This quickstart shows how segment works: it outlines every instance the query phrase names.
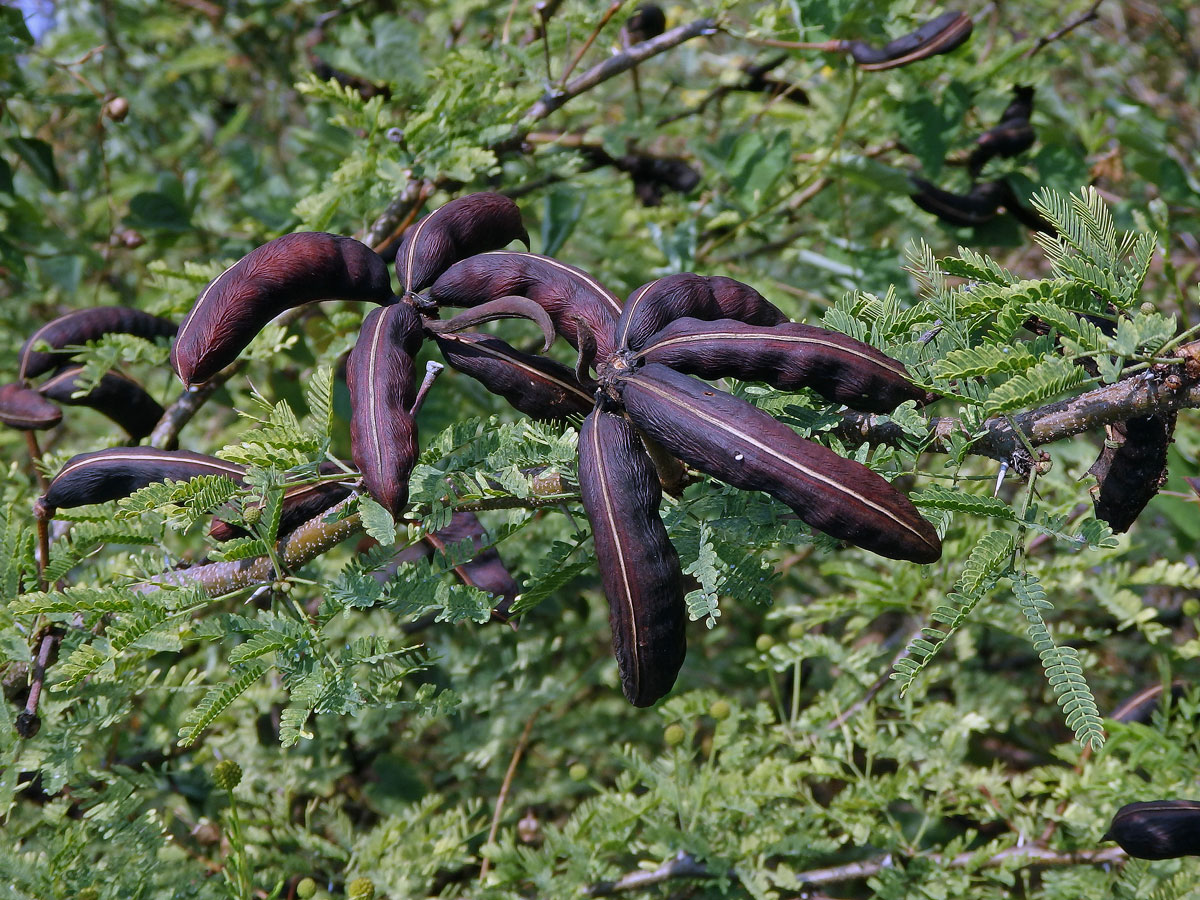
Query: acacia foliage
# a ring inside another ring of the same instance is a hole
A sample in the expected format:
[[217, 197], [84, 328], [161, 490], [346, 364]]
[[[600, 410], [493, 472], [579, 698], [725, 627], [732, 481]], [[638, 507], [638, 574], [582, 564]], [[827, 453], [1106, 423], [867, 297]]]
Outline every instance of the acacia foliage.
[[[915, 501], [946, 533], [945, 561], [929, 568], [883, 562], [807, 532], [770, 500], [703, 481], [666, 509], [665, 521], [690, 576], [690, 655], [673, 696], [651, 713], [626, 708], [617, 690], [598, 581], [573, 493], [561, 508], [531, 504], [530, 465], [574, 472], [575, 428], [528, 423], [462, 377], [444, 376], [421, 417], [423, 455], [410, 489], [418, 520], [409, 527], [362, 503], [363, 526], [385, 546], [444, 525], [447, 476], [461, 501], [511, 507], [484, 515], [501, 552], [525, 584], [520, 631], [485, 625], [491, 600], [447, 578], [464, 547], [376, 579], [389, 554], [342, 547], [302, 570], [286, 594], [210, 596], [191, 587], [145, 595], [129, 584], [208, 550], [199, 524], [221, 505], [264, 507], [256, 532], [218, 548], [227, 560], [263, 554], [285, 471], [303, 475], [327, 451], [346, 457], [346, 399], [332, 374], [362, 315], [338, 304], [289, 328], [274, 325], [250, 348], [248, 365], [183, 432], [184, 445], [253, 467], [246, 493], [216, 479], [153, 488], [111, 507], [80, 510], [49, 560], [50, 592], [33, 584], [32, 479], [19, 435], [4, 434], [0, 636], [10, 719], [21, 710], [33, 630], [50, 621], [65, 630], [32, 739], [0, 735], [0, 804], [11, 841], [0, 847], [0, 882], [17, 897], [236, 896], [242, 852], [255, 889], [289, 895], [308, 873], [336, 896], [359, 874], [388, 896], [563, 896], [685, 851], [716, 877], [691, 883], [702, 896], [795, 897], [799, 873], [890, 856], [893, 865], [823, 886], [829, 896], [1187, 896], [1194, 861], [1034, 867], [1008, 851], [1040, 837], [1051, 853], [1092, 852], [1116, 807], [1129, 800], [1194, 795], [1196, 695], [1188, 690], [1143, 726], [1099, 718], [1145, 684], [1190, 677], [1196, 655], [1195, 503], [1180, 478], [1198, 474], [1195, 414], [1180, 416], [1169, 483], [1127, 536], [1116, 538], [1089, 514], [1086, 471], [1101, 446], [1099, 432], [1048, 447], [1053, 466], [992, 496], [997, 467], [952, 435], [944, 452], [924, 453], [928, 414], [960, 416], [969, 429], [1117, 379], [1177, 346], [1195, 320], [1195, 79], [1170, 77], [1196, 65], [1186, 10], [1111, 11], [1026, 58], [1061, 5], [1027, 2], [979, 11], [975, 37], [959, 52], [888, 73], [859, 72], [843, 57], [796, 51], [773, 73], [804, 88], [809, 105], [738, 90], [741, 62], [769, 54], [729, 34], [684, 44], [639, 66], [641, 113], [624, 75], [574, 99], [544, 122], [521, 123], [544, 89], [543, 57], [529, 9], [480, 0], [355, 7], [328, 26], [314, 51], [331, 66], [390, 88], [372, 99], [314, 76], [304, 40], [317, 11], [294, 3], [155, 5], [64, 3], [56, 29], [33, 45], [10, 7], [3, 8], [2, 325], [0, 368], [11, 373], [23, 335], [67, 308], [119, 302], [178, 318], [226, 264], [276, 234], [301, 227], [363, 234], [395, 195], [419, 179], [436, 205], [464, 185], [517, 192], [538, 249], [587, 268], [621, 295], [655, 275], [687, 269], [748, 280], [793, 315], [886, 348], [948, 399], [928, 412], [906, 405], [890, 417], [904, 438], [891, 447], [855, 448], [833, 435], [838, 413], [814, 396], [736, 385], [739, 395], [889, 476], [912, 477]], [[986, 170], [1040, 196], [1062, 239], [1035, 241], [1008, 217], [969, 230], [941, 226], [907, 199], [909, 169], [958, 191], [967, 185], [959, 159], [1023, 82], [1037, 86], [1035, 148]], [[920, 4], [775, 2], [672, 8], [670, 17], [721, 15], [730, 32], [797, 39], [894, 34], [925, 16]], [[679, 156], [702, 173], [699, 187], [643, 207], [627, 167], [592, 164], [603, 154]], [[170, 402], [165, 346], [110, 336], [83, 354], [90, 379], [119, 363]], [[594, 4], [565, 2], [547, 30], [556, 78], [598, 18]], [[112, 440], [102, 421], [71, 409], [45, 466]], [[247, 774], [234, 793], [242, 828], [209, 774], [219, 758], [235, 758]], [[486, 838], [507, 765], [525, 747], [494, 841]], [[623, 10], [581, 68], [609, 53]], [[430, 611], [441, 621], [412, 636], [402, 627]], [[1032, 315], [1054, 329], [1040, 337], [1023, 328]], [[894, 666], [896, 682], [857, 705]], [[128, 117], [113, 118], [110, 97], [128, 100]]]

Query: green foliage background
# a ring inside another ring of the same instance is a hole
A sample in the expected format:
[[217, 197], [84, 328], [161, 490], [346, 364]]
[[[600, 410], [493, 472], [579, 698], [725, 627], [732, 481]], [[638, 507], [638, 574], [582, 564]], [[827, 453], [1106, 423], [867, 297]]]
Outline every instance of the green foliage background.
[[[375, 580], [389, 554], [345, 544], [301, 570], [285, 592], [208, 597], [193, 587], [142, 595], [130, 586], [183, 560], [258, 555], [273, 538], [270, 514], [251, 539], [213, 549], [203, 536], [207, 513], [223, 504], [274, 506], [286, 470], [301, 475], [326, 454], [348, 456], [348, 398], [333, 372], [361, 322], [361, 309], [336, 303], [255, 341], [247, 365], [182, 433], [182, 446], [251, 464], [256, 474], [246, 493], [216, 479], [148, 489], [116, 506], [81, 509], [49, 561], [64, 590], [36, 591], [30, 506], [38, 492], [20, 434], [0, 433], [0, 664], [10, 722], [24, 705], [32, 636], [47, 622], [66, 629], [32, 740], [0, 728], [0, 895], [20, 898], [293, 896], [305, 875], [334, 897], [365, 875], [383, 897], [560, 897], [689, 854], [714, 877], [670, 880], [643, 890], [658, 897], [1190, 897], [1200, 871], [1195, 860], [1088, 862], [1115, 809], [1130, 800], [1197, 796], [1198, 507], [1181, 478], [1200, 474], [1196, 413], [1180, 414], [1167, 490], [1118, 538], [1091, 516], [1087, 469], [1101, 446], [1099, 431], [1048, 446], [1052, 465], [1029, 482], [1010, 474], [994, 499], [997, 465], [954, 440], [946, 453], [923, 452], [927, 415], [957, 415], [972, 428], [1146, 368], [1190, 336], [1197, 310], [1200, 16], [1186, 4], [1099, 3], [1097, 16], [1029, 57], [1038, 39], [1090, 9], [1090, 3], [967, 3], [976, 31], [963, 49], [891, 72], [859, 72], [842, 55], [794, 50], [774, 72], [807, 92], [808, 106], [734, 90], [741, 63], [774, 54], [741, 38], [896, 37], [933, 14], [925, 4], [863, 0], [694, 3], [668, 7], [669, 25], [717, 15], [728, 33], [685, 43], [640, 65], [641, 113], [624, 74], [534, 124], [521, 119], [548, 87], [531, 4], [476, 0], [349, 4], [314, 49], [327, 64], [391, 88], [371, 100], [313, 76], [304, 38], [326, 6], [292, 0], [168, 3], [74, 0], [55, 9], [55, 27], [35, 44], [14, 7], [0, 7], [0, 370], [14, 378], [19, 345], [37, 326], [71, 308], [122, 303], [178, 318], [230, 260], [291, 229], [363, 234], [391, 199], [417, 179], [432, 185], [426, 209], [471, 189], [507, 190], [517, 197], [538, 250], [589, 270], [620, 295], [661, 274], [691, 270], [747, 280], [796, 319], [828, 325], [885, 348], [947, 397], [929, 412], [903, 407], [891, 417], [905, 437], [895, 447], [848, 447], [830, 432], [839, 415], [815, 396], [733, 384], [738, 394], [903, 483], [946, 537], [943, 561], [926, 567], [888, 562], [811, 534], [771, 500], [702, 480], [663, 513], [695, 585], [687, 661], [673, 695], [653, 710], [634, 710], [621, 699], [587, 527], [574, 493], [555, 506], [532, 503], [527, 466], [550, 465], [573, 477], [575, 427], [529, 423], [462, 375], [443, 375], [420, 417], [423, 457], [412, 482], [416, 521], [396, 525], [362, 504], [370, 535], [402, 544], [441, 524], [444, 478], [453, 476], [463, 500], [502, 507], [482, 515], [524, 590], [520, 630], [486, 624], [490, 598], [449, 579], [455, 552]], [[1035, 85], [1037, 144], [1021, 157], [989, 163], [1061, 225], [1063, 243], [1037, 242], [1007, 215], [974, 230], [943, 226], [909, 201], [909, 172], [964, 191], [963, 154], [1007, 104], [1013, 84]], [[703, 173], [697, 189], [642, 207], [625, 172], [588, 164], [575, 144], [684, 157]], [[166, 403], [178, 393], [162, 345], [108, 337], [84, 354], [94, 376], [119, 363]], [[73, 408], [47, 442], [49, 472], [71, 455], [120, 441], [105, 419]], [[567, 0], [547, 28], [555, 79], [598, 21], [597, 4]], [[1189, 688], [1142, 726], [1102, 719], [1125, 695], [1180, 678]], [[799, 874], [888, 858], [890, 864], [803, 890]], [[213, 785], [212, 767], [232, 758], [246, 773], [232, 793]], [[576, 72], [613, 50], [625, 4]], [[1054, 325], [1061, 349], [1019, 328], [1030, 314]], [[519, 755], [492, 841], [488, 833], [513, 755]], [[1085, 314], [1120, 319], [1115, 336], [1103, 336]], [[533, 342], [525, 325], [500, 323], [508, 340]], [[404, 627], [432, 611], [439, 621], [413, 634]], [[1047, 856], [1039, 863], [1015, 851], [1032, 843]], [[110, 116], [114, 96], [129, 103], [123, 121]], [[1070, 361], [1095, 359], [1094, 378]]]

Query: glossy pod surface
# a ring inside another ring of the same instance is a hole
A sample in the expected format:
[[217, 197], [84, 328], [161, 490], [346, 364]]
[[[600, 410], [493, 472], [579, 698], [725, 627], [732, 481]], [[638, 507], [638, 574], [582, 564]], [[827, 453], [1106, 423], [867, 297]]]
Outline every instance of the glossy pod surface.
[[141, 440], [151, 433], [165, 410], [136, 382], [116, 372], [105, 373], [97, 384], [82, 396], [76, 397], [77, 384], [82, 387], [80, 376], [83, 367], [75, 366], [63, 370], [39, 386], [38, 392], [62, 405], [84, 406], [100, 412], [124, 429], [133, 440]]
[[972, 19], [966, 14], [961, 12], [946, 12], [909, 33], [893, 40], [880, 49], [861, 41], [852, 41], [847, 46], [852, 57], [863, 70], [874, 71], [895, 68], [955, 49], [968, 39], [973, 29]]
[[586, 272], [550, 258], [516, 251], [498, 251], [480, 254], [455, 264], [439, 277], [429, 291], [429, 298], [440, 306], [474, 306], [509, 295], [527, 297], [542, 306], [554, 323], [555, 330], [575, 347], [579, 347], [579, 320], [583, 322], [595, 337], [600, 358], [607, 357], [614, 348], [614, 327], [621, 312], [621, 301]]
[[706, 322], [682, 317], [648, 339], [638, 356], [648, 362], [662, 364], [684, 373], [710, 379], [729, 377], [766, 383], [785, 391], [811, 386], [827, 400], [867, 412], [888, 412], [906, 400], [925, 401], [926, 393], [911, 383], [904, 365], [864, 343], [842, 334], [816, 327], [791, 322], [768, 328], [752, 326], [730, 319]]
[[625, 697], [637, 707], [650, 706], [671, 689], [686, 654], [685, 610], [679, 561], [658, 512], [661, 494], [655, 470], [632, 426], [621, 417], [596, 409], [586, 418], [579, 437], [579, 483], [584, 506], [592, 527], [597, 561], [609, 606], [613, 645]]
[[1108, 831], [1100, 840], [1115, 840], [1129, 855], [1137, 858], [1155, 860], [1200, 855], [1200, 801], [1169, 799], [1130, 803], [1120, 808], [1114, 817]]
[[[1160, 708], [1163, 698], [1163, 685], [1158, 683], [1148, 687], [1125, 699], [1107, 717], [1123, 723], [1135, 722], [1149, 725], [1155, 711]], [[1170, 695], [1174, 701], [1184, 696], [1186, 692], [1186, 685], [1181, 681], [1176, 681], [1170, 685]]]
[[261, 246], [231, 266], [206, 287], [182, 323], [171, 352], [171, 365], [186, 385], [206, 381], [236, 358], [271, 319], [285, 310], [308, 302], [337, 299], [389, 303], [393, 299], [387, 265], [371, 248], [351, 238], [322, 233], [296, 233], [283, 236]]
[[941, 543], [931, 524], [922, 518], [907, 498], [874, 472], [798, 435], [776, 419], [733, 396], [662, 365], [652, 364], [618, 377], [616, 386], [633, 423], [686, 463], [737, 488], [764, 491], [791, 507], [804, 522], [822, 531], [886, 557], [930, 564], [941, 556]]
[[61, 410], [35, 390], [18, 383], [11, 383], [0, 386], [0, 423], [16, 429], [28, 431], [52, 428], [60, 422], [62, 417]]
[[370, 495], [398, 518], [407, 506], [409, 477], [418, 455], [415, 421], [410, 412], [417, 386], [414, 357], [420, 348], [422, 329], [420, 317], [409, 304], [403, 302], [372, 311], [365, 320], [356, 343], [347, 360], [346, 378], [351, 400], [351, 444], [353, 460], [363, 475], [363, 485]]
[[956, 194], [942, 189], [919, 177], [909, 177], [916, 190], [910, 197], [919, 207], [948, 223], [956, 226], [971, 227], [986, 223], [995, 217], [1000, 206], [1008, 197], [1006, 186], [1000, 181], [978, 183], [966, 194]]
[[[174, 336], [178, 327], [173, 321], [128, 307], [106, 306], [74, 311], [43, 325], [22, 346], [19, 357], [19, 374], [21, 378], [33, 378], [60, 366], [72, 359], [70, 353], [57, 352], [68, 346], [80, 345], [110, 333], [130, 334], [148, 339]], [[52, 350], [45, 351], [34, 348], [42, 344], [48, 345]]]
[[503, 397], [517, 410], [538, 419], [552, 419], [585, 414], [593, 407], [593, 394], [582, 386], [571, 369], [555, 361], [519, 351], [499, 339], [480, 334], [464, 333], [433, 336], [447, 364], [479, 381], [490, 391]]
[[402, 292], [409, 293], [419, 291], [430, 285], [455, 262], [486, 251], [501, 249], [516, 239], [529, 246], [529, 238], [517, 206], [511, 199], [500, 194], [488, 192], [478, 192], [451, 201], [425, 216], [406, 232], [396, 255], [396, 269]]
[[113, 500], [128, 496], [150, 484], [166, 480], [184, 481], [200, 475], [225, 475], [240, 483], [245, 472], [242, 467], [224, 460], [187, 451], [169, 451], [148, 447], [130, 447], [107, 449], [78, 455], [70, 459], [53, 479], [41, 502], [47, 508], [70, 508]]
[[787, 317], [753, 288], [733, 279], [717, 276], [708, 277], [687, 273], [679, 273], [644, 284], [632, 292], [622, 310], [617, 329], [617, 344], [623, 349], [638, 350], [653, 335], [674, 320], [685, 317], [708, 321], [731, 319], [755, 326], [772, 326], [788, 322]]

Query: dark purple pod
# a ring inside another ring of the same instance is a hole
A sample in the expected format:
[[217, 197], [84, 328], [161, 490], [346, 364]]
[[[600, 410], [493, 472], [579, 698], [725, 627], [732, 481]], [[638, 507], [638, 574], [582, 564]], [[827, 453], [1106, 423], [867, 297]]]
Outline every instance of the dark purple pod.
[[1153, 860], [1200, 855], [1200, 801], [1174, 799], [1130, 803], [1120, 808], [1114, 817], [1108, 831], [1100, 840], [1114, 840], [1132, 857]]
[[370, 312], [365, 319], [360, 334], [347, 362], [346, 378], [351, 400], [351, 444], [353, 461], [362, 473], [364, 487], [371, 496], [398, 518], [407, 506], [409, 476], [418, 454], [415, 419], [410, 412], [416, 392], [417, 382], [414, 358], [419, 350], [422, 337], [422, 324], [419, 316], [408, 303], [402, 302]]
[[801, 438], [791, 429], [740, 399], [662, 365], [648, 364], [635, 371], [615, 374], [614, 384], [633, 423], [686, 463], [739, 489], [764, 491], [791, 507], [803, 521], [815, 528], [886, 557], [930, 564], [940, 558], [941, 543], [932, 525], [923, 519], [908, 499], [873, 471], [816, 443]]
[[1089, 471], [1097, 477], [1097, 485], [1093, 490], [1095, 516], [1108, 523], [1115, 533], [1122, 533], [1128, 530], [1167, 479], [1167, 450], [1173, 439], [1176, 417], [1175, 412], [1162, 415], [1134, 418], [1108, 427], [1107, 432], [1110, 439]]
[[968, 160], [968, 169], [972, 177], [977, 177], [987, 162], [995, 157], [1009, 158], [1019, 155], [1029, 149], [1035, 141], [1035, 132], [1027, 119], [1015, 119], [1006, 121], [986, 131], [978, 137]]
[[579, 483], [584, 507], [592, 527], [596, 557], [609, 606], [613, 646], [625, 697], [638, 708], [652, 705], [672, 688], [686, 654], [685, 612], [680, 564], [658, 512], [661, 493], [655, 470], [632, 426], [619, 416], [597, 409], [587, 416], [579, 436]]
[[617, 327], [617, 344], [621, 349], [638, 350], [657, 332], [676, 319], [687, 317], [708, 321], [730, 319], [757, 326], [772, 326], [788, 322], [787, 317], [753, 288], [735, 280], [720, 276], [708, 277], [682, 272], [644, 284], [631, 293], [623, 308]]
[[490, 192], [478, 192], [452, 200], [424, 217], [406, 232], [396, 255], [396, 269], [402, 291], [407, 294], [419, 291], [429, 286], [454, 263], [488, 250], [499, 250], [517, 239], [529, 247], [529, 237], [516, 204], [506, 196]]
[[613, 330], [621, 311], [621, 301], [586, 272], [553, 259], [530, 253], [510, 251], [496, 251], [481, 254], [457, 263], [440, 276], [429, 291], [429, 298], [439, 306], [470, 307], [511, 295], [527, 297], [542, 306], [554, 323], [555, 330], [574, 346], [579, 347], [579, 321], [583, 322], [595, 337], [601, 359], [606, 357], [614, 350]]
[[1000, 116], [998, 121], [1002, 123], [1017, 120], [1023, 120], [1028, 121], [1031, 117], [1033, 111], [1035, 87], [1027, 85], [1014, 85], [1012, 89], [1013, 93], [1013, 98]]
[[917, 190], [910, 196], [916, 205], [953, 226], [973, 227], [986, 223], [995, 217], [1000, 207], [1011, 193], [1002, 181], [982, 182], [974, 185], [967, 194], [957, 194], [943, 190], [919, 177], [909, 176]]
[[508, 612], [520, 591], [520, 587], [509, 572], [494, 547], [483, 547], [488, 540], [487, 531], [475, 514], [469, 511], [459, 511], [454, 513], [449, 524], [444, 528], [426, 535], [423, 541], [432, 549], [444, 553], [447, 547], [469, 539], [477, 552], [472, 559], [454, 567], [455, 575], [466, 585], [477, 588], [493, 595], [498, 601], [493, 609], [493, 621], [508, 622]]
[[622, 36], [625, 43], [630, 45], [642, 42], [662, 34], [666, 26], [666, 19], [664, 11], [658, 6], [654, 4], [644, 4], [637, 7], [622, 27]]
[[322, 233], [297, 233], [285, 235], [257, 248], [227, 269], [206, 287], [180, 326], [170, 357], [172, 366], [185, 385], [204, 382], [233, 361], [270, 320], [287, 309], [318, 300], [353, 300], [389, 304], [393, 299], [387, 264], [369, 247], [351, 238]]
[[479, 381], [490, 391], [503, 397], [518, 411], [537, 419], [552, 419], [585, 414], [593, 407], [593, 392], [582, 386], [571, 369], [553, 360], [519, 351], [499, 339], [480, 334], [460, 333], [433, 336], [447, 364]]
[[[1120, 722], [1149, 724], [1155, 710], [1159, 708], [1163, 698], [1163, 685], [1159, 683], [1147, 687], [1125, 699], [1107, 717]], [[1174, 699], [1180, 699], [1186, 692], [1186, 685], [1181, 681], [1176, 681], [1170, 685], [1170, 696]]]
[[11, 383], [0, 386], [0, 423], [16, 429], [28, 431], [49, 429], [58, 424], [62, 417], [61, 410], [36, 391], [18, 383]]
[[149, 447], [128, 447], [101, 450], [77, 455], [69, 460], [54, 478], [40, 501], [43, 508], [51, 512], [56, 508], [70, 508], [113, 500], [128, 496], [147, 485], [169, 479], [183, 481], [202, 475], [226, 475], [240, 484], [244, 475], [243, 467], [217, 458], [187, 451], [170, 451]]
[[912, 32], [891, 41], [882, 48], [876, 48], [862, 41], [851, 41], [846, 43], [846, 48], [860, 68], [869, 71], [876, 71], [899, 67], [933, 56], [949, 52], [964, 43], [972, 33], [973, 25], [970, 15], [960, 12], [946, 12], [921, 26]]
[[[173, 321], [127, 307], [107, 306], [79, 310], [66, 314], [40, 327], [22, 346], [19, 356], [19, 376], [23, 379], [30, 379], [63, 365], [71, 359], [73, 354], [61, 352], [65, 347], [79, 345], [111, 333], [129, 334], [148, 339], [174, 336], [178, 327]], [[45, 351], [34, 349], [42, 342], [52, 349]]]
[[690, 318], [678, 319], [650, 338], [637, 356], [648, 362], [662, 364], [684, 373], [708, 379], [734, 377], [742, 380], [764, 382], [784, 391], [812, 387], [827, 400], [867, 412], [889, 412], [905, 400], [925, 401], [928, 394], [911, 383], [905, 366], [865, 343], [842, 334], [816, 327], [791, 322], [768, 328], [752, 326], [730, 319], [705, 322]]
[[83, 367], [74, 366], [62, 370], [38, 386], [38, 391], [44, 396], [64, 405], [84, 406], [94, 409], [109, 418], [125, 430], [134, 441], [141, 440], [151, 433], [164, 412], [163, 407], [136, 382], [116, 372], [107, 372], [88, 393], [78, 397], [74, 396]]
[[[280, 520], [277, 533], [278, 538], [284, 537], [306, 523], [316, 518], [349, 496], [353, 488], [353, 476], [347, 476], [348, 482], [325, 482], [288, 487], [284, 489]], [[225, 541], [248, 534], [244, 528], [217, 518], [213, 520], [208, 535], [219, 541]], [[341, 467], [331, 462], [320, 463], [319, 472], [323, 475], [331, 475], [342, 471]]]

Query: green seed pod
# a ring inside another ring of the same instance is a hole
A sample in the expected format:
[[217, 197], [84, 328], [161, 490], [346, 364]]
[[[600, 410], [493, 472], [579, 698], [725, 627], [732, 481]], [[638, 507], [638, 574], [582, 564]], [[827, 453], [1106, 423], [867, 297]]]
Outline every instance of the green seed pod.
[[761, 381], [788, 392], [809, 386], [830, 401], [868, 412], [888, 412], [906, 400], [927, 401], [928, 394], [911, 383], [904, 365], [863, 342], [830, 330], [790, 322], [767, 328], [747, 325], [728, 318], [709, 323], [682, 317], [652, 336], [637, 357], [706, 379], [733, 377], [747, 381]]
[[363, 476], [363, 485], [370, 495], [398, 518], [407, 506], [409, 476], [418, 456], [415, 420], [410, 411], [417, 387], [414, 357], [419, 349], [422, 335], [421, 319], [409, 304], [402, 302], [370, 312], [364, 322], [358, 339], [348, 358], [346, 375], [351, 401], [351, 439], [352, 457]]
[[747, 490], [763, 490], [788, 505], [809, 525], [886, 557], [930, 564], [941, 556], [941, 543], [931, 524], [922, 518], [907, 498], [874, 472], [798, 435], [773, 417], [726, 393], [662, 365], [649, 364], [634, 372], [618, 373], [612, 380], [633, 423], [686, 463], [733, 486]]
[[672, 688], [686, 653], [685, 608], [679, 559], [658, 513], [661, 493], [655, 470], [632, 426], [616, 415], [595, 409], [585, 420], [579, 439], [579, 483], [584, 507], [592, 526], [596, 556], [609, 606], [613, 645], [625, 697], [639, 708], [653, 704]]
[[1200, 855], [1200, 801], [1175, 799], [1129, 803], [1122, 807], [1115, 815], [1108, 831], [1100, 840], [1115, 840], [1129, 855], [1137, 858], [1155, 860]]

